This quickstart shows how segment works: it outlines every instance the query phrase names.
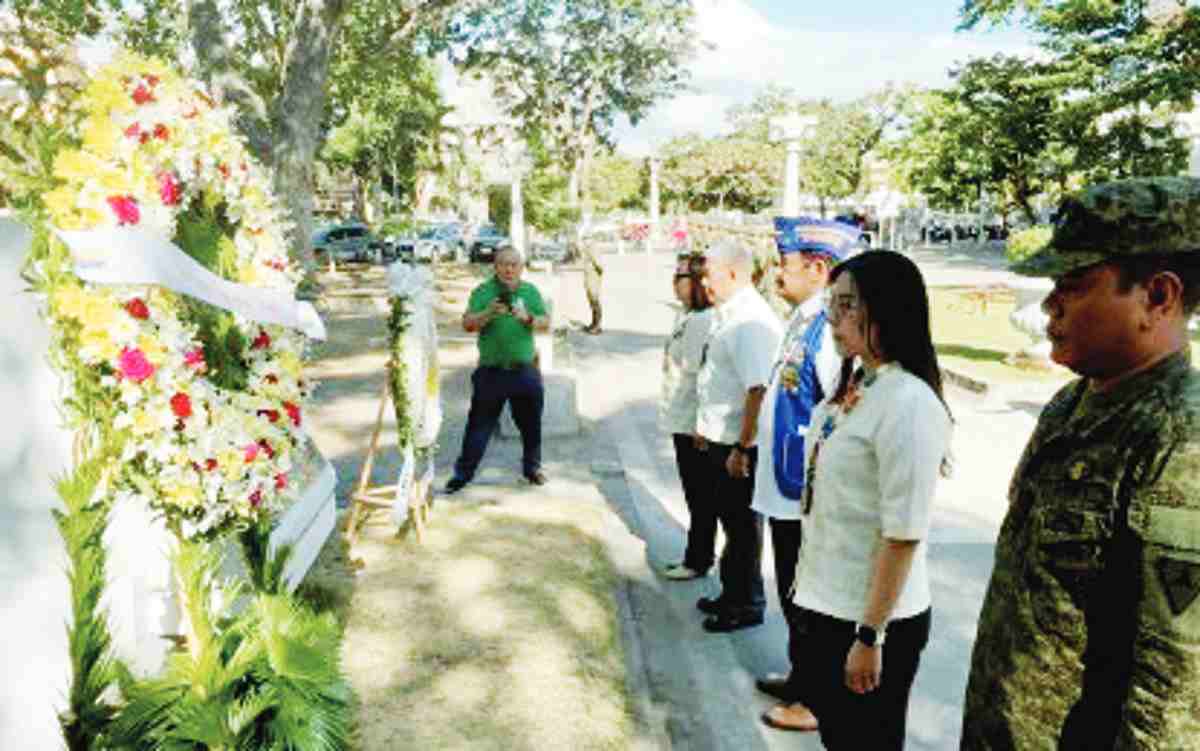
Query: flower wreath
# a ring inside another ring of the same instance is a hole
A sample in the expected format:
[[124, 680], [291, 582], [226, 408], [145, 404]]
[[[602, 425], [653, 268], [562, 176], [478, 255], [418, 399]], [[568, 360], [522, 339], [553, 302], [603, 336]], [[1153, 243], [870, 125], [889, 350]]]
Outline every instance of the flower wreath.
[[[109, 461], [100, 490], [109, 500], [133, 499], [165, 515], [169, 527], [185, 538], [210, 537], [279, 511], [288, 495], [293, 467], [303, 443], [302, 414], [309, 387], [301, 372], [305, 338], [298, 330], [258, 322], [159, 286], [90, 284], [76, 276], [72, 255], [47, 227], [40, 228], [28, 272], [45, 294], [53, 336], [51, 359], [67, 376], [66, 412], [70, 423], [108, 446]], [[160, 62], [121, 52], [114, 61], [97, 72], [80, 99], [79, 147], [60, 150], [52, 164], [58, 186], [42, 195], [50, 226], [62, 230], [99, 230], [134, 226], [171, 241], [208, 270], [229, 281], [293, 295], [301, 273], [288, 259], [283, 215], [272, 194], [268, 175], [232, 132], [232, 111], [215, 105], [197, 82], [178, 76]]]

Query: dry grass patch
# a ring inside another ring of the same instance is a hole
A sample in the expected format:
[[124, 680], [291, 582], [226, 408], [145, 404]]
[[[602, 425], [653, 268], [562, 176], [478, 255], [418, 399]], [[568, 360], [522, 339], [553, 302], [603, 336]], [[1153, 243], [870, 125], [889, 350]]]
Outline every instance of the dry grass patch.
[[599, 537], [606, 509], [560, 501], [548, 505], [544, 497], [517, 498], [502, 504], [454, 503], [437, 505], [421, 546], [410, 538], [396, 539], [384, 514], [369, 522], [355, 551], [366, 562], [355, 591], [345, 641], [346, 668], [359, 699], [358, 740], [361, 749], [627, 749], [633, 744], [634, 726], [629, 709], [618, 620], [613, 597], [616, 578]]

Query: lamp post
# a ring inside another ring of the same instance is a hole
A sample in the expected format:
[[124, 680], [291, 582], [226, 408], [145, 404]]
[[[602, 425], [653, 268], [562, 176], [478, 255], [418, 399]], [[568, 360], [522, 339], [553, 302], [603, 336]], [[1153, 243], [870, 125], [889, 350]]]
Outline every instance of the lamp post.
[[772, 141], [785, 143], [787, 151], [786, 164], [782, 201], [782, 213], [786, 216], [797, 216], [800, 212], [800, 186], [799, 167], [801, 142], [807, 133], [818, 121], [815, 116], [807, 116], [794, 112], [771, 119], [769, 134]]
[[650, 226], [648, 236], [646, 241], [648, 250], [659, 243], [660, 233], [660, 205], [659, 176], [661, 165], [661, 159], [655, 155], [649, 156], [650, 182], [649, 206], [650, 214]]

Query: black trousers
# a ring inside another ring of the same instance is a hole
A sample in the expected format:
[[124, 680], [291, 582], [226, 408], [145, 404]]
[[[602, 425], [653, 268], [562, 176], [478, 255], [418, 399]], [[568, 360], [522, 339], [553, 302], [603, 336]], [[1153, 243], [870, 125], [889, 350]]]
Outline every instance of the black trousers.
[[529, 475], [541, 468], [541, 422], [544, 400], [544, 389], [541, 374], [534, 365], [524, 365], [513, 369], [484, 366], [478, 367], [472, 374], [472, 397], [460, 455], [455, 464], [454, 476], [464, 480], [471, 480], [484, 455], [491, 436], [496, 429], [505, 403], [509, 403], [514, 421], [520, 433], [523, 446], [523, 474]]
[[765, 607], [764, 583], [761, 571], [763, 524], [761, 515], [751, 509], [753, 494], [757, 449], [751, 448], [749, 478], [731, 478], [726, 468], [726, 462], [733, 448], [731, 444], [710, 443], [708, 450], [708, 459], [713, 472], [717, 517], [727, 540], [720, 557], [721, 603], [726, 611], [736, 613], [761, 613]]
[[800, 672], [804, 669], [796, 652], [797, 646], [792, 625], [799, 608], [793, 603], [792, 598], [797, 560], [802, 540], [802, 521], [768, 518], [774, 556], [777, 591], [785, 619], [789, 626], [788, 656], [791, 664], [788, 691], [794, 697], [796, 681]]
[[798, 699], [811, 709], [818, 720], [822, 743], [830, 751], [890, 751], [903, 749], [905, 738], [908, 701], [922, 651], [928, 642], [931, 620], [930, 611], [889, 623], [883, 648], [883, 667], [880, 687], [874, 691], [860, 696], [845, 686], [845, 659], [854, 640], [854, 623], [802, 608], [797, 610], [793, 638], [797, 645], [796, 654], [802, 661]]
[[690, 518], [683, 564], [694, 571], [707, 572], [715, 560], [715, 547], [717, 527], [717, 516], [711, 466], [705, 452], [695, 448], [693, 435], [688, 434], [672, 434], [677, 466]]

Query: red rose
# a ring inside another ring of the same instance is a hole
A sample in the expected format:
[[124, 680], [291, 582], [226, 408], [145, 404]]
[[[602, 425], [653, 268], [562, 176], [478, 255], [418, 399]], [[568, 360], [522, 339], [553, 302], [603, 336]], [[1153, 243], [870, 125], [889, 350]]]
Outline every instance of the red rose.
[[140, 125], [136, 122], [127, 127], [124, 131], [124, 136], [131, 138], [138, 138], [141, 134]]
[[258, 410], [257, 415], [261, 417], [266, 417], [271, 423], [277, 422], [280, 416], [279, 412], [276, 410]]
[[139, 84], [133, 93], [132, 98], [135, 103], [139, 105], [143, 105], [156, 99], [150, 89], [143, 84]]
[[158, 139], [164, 141], [168, 140], [170, 133], [168, 128], [164, 124], [160, 123], [154, 127], [153, 136]]
[[212, 458], [208, 458], [210, 459], [206, 459], [204, 467], [206, 471], [211, 471], [215, 470], [218, 466], [218, 461]]
[[269, 347], [271, 343], [271, 339], [265, 330], [260, 330], [260, 334], [252, 341], [252, 349], [265, 349]]
[[249, 496], [249, 501], [252, 507], [252, 508], [256, 508], [260, 505], [262, 500], [261, 492], [258, 488]]
[[275, 486], [276, 490], [282, 490], [286, 488], [288, 480], [287, 473], [280, 473], [275, 476]]
[[169, 172], [159, 173], [158, 180], [160, 198], [165, 206], [174, 206], [180, 203], [182, 196], [182, 188], [180, 184], [173, 173]]
[[186, 419], [192, 415], [192, 407], [190, 398], [186, 393], [178, 392], [170, 400], [171, 407], [174, 414], [180, 419]]
[[145, 76], [146, 82], [152, 87], [156, 87], [160, 80], [157, 76], [150, 74]]
[[230, 177], [230, 171], [227, 165], [223, 164], [218, 164], [218, 170], [223, 177], [227, 179]]
[[290, 402], [284, 402], [283, 406], [289, 417], [295, 427], [300, 427], [301, 423], [301, 411], [298, 406]]
[[140, 212], [136, 200], [131, 196], [111, 196], [106, 199], [108, 204], [118, 219], [120, 225], [136, 225], [140, 220]]
[[264, 439], [260, 439], [258, 442], [258, 446], [264, 451], [269, 459], [273, 459], [275, 455], [275, 452], [268, 442], [268, 441]]
[[126, 303], [124, 307], [128, 314], [136, 319], [143, 320], [149, 318], [149, 310], [145, 302], [139, 298], [133, 298]]

